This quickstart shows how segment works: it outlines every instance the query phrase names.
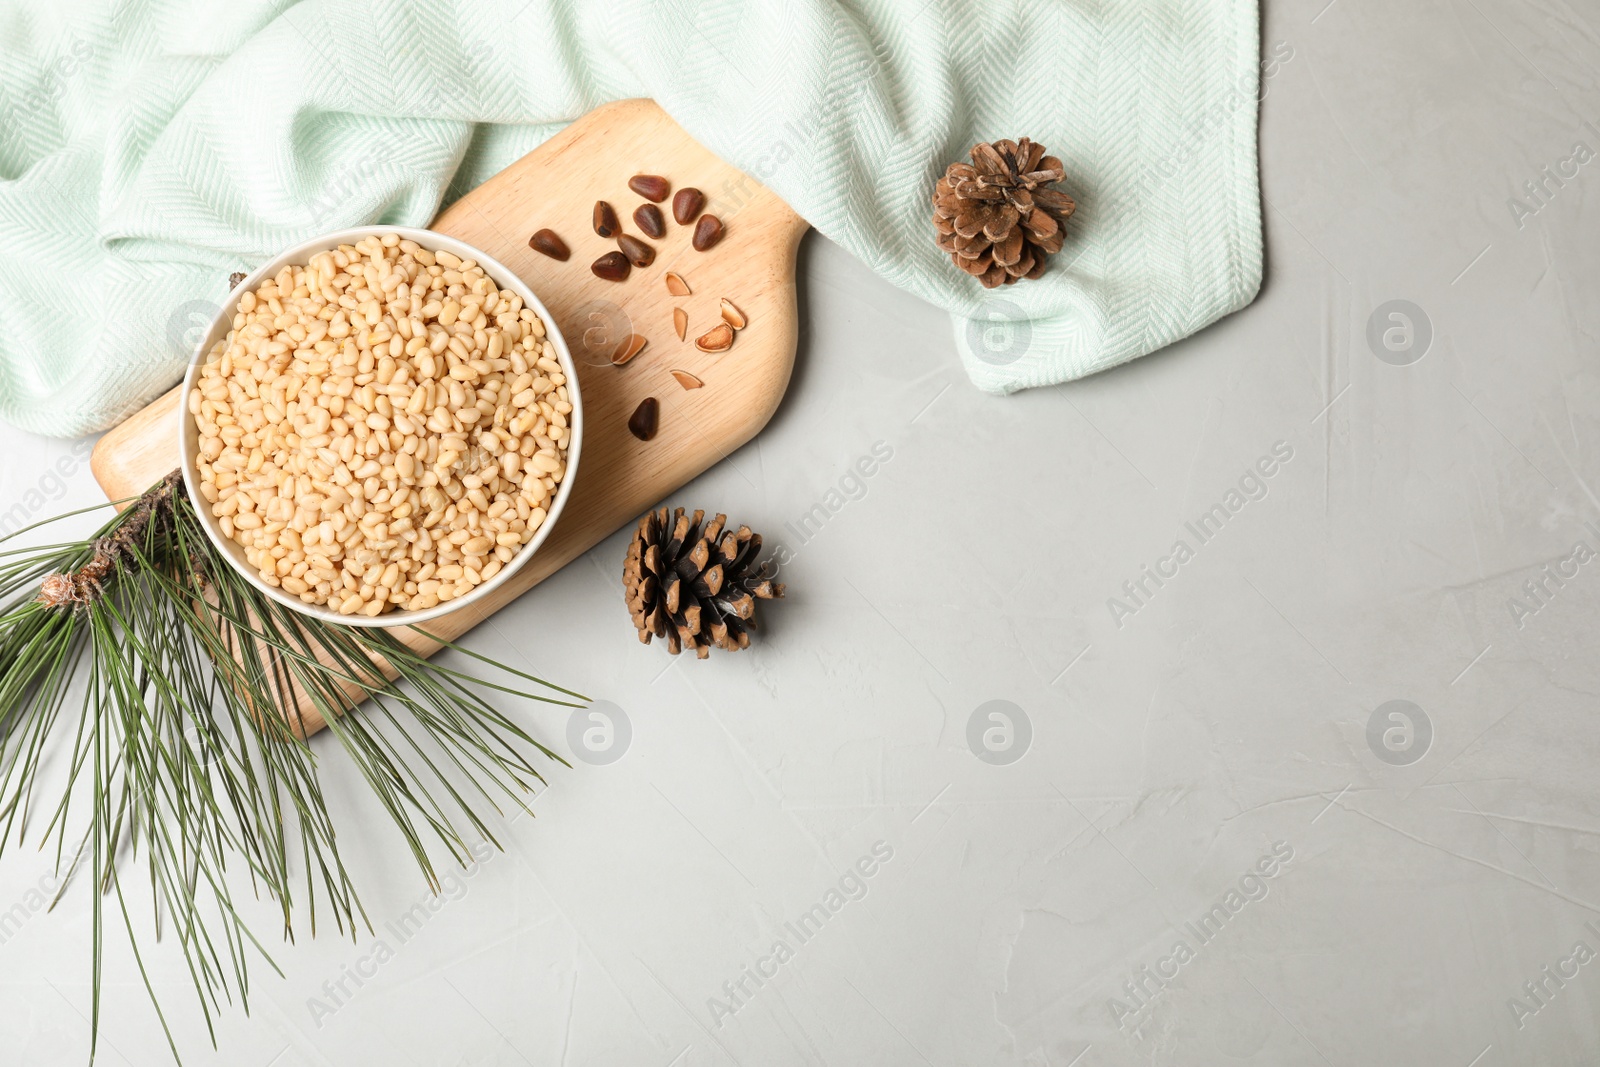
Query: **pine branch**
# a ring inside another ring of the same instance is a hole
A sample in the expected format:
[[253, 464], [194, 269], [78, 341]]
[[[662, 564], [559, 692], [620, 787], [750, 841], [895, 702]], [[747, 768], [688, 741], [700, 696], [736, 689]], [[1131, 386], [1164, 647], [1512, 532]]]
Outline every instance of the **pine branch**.
[[[483, 697], [488, 690], [570, 707], [580, 695], [460, 648], [470, 657], [557, 695], [495, 683], [430, 662], [384, 631], [343, 627], [296, 613], [263, 596], [226, 561], [206, 537], [175, 470], [86, 541], [0, 551], [0, 852], [26, 838], [45, 762], [66, 752], [66, 783], [47, 815], [41, 841], [54, 839], [60, 891], [81, 871], [93, 899], [91, 1064], [98, 1039], [106, 896], [111, 896], [175, 1059], [178, 1049], [153, 988], [123, 885], [134, 863], [149, 872], [157, 937], [168, 927], [184, 953], [199, 1008], [215, 1043], [214, 1017], [236, 999], [248, 1013], [252, 957], [277, 967], [236, 906], [227, 863], [240, 862], [255, 894], [278, 905], [284, 940], [293, 942], [299, 914], [315, 936], [320, 905], [342, 936], [370, 930], [322, 793], [318, 751], [295, 731], [302, 696], [320, 711], [344, 756], [367, 782], [432, 889], [440, 886], [429, 845], [441, 845], [457, 863], [471, 858], [460, 823], [493, 842], [487, 819], [499, 795], [526, 811], [525, 797], [544, 781], [530, 756], [561, 759]], [[351, 713], [350, 691], [371, 706]], [[388, 682], [382, 663], [399, 676]]]

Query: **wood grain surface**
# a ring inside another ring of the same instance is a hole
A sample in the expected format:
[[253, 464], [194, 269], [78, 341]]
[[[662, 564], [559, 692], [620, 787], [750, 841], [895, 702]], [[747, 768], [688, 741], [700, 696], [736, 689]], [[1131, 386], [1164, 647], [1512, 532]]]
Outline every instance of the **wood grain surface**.
[[[429, 632], [448, 641], [460, 636], [752, 438], [777, 410], [792, 372], [798, 329], [794, 271], [796, 251], [807, 224], [771, 191], [706, 151], [651, 100], [626, 100], [598, 108], [452, 205], [429, 227], [479, 247], [518, 274], [549, 307], [578, 364], [585, 419], [583, 454], [572, 495], [550, 536], [524, 568], [494, 594], [427, 625]], [[588, 265], [617, 245], [592, 230], [593, 204], [601, 198], [614, 205], [627, 233], [642, 236], [631, 214], [645, 200], [626, 185], [638, 173], [663, 175], [677, 189], [700, 188], [725, 227], [723, 240], [705, 253], [691, 248], [691, 228], [672, 221], [671, 196], [661, 207], [668, 223], [654, 262], [619, 283], [598, 279]], [[111, 500], [137, 495], [178, 465], [178, 389], [174, 389], [105, 435], [95, 449], [91, 469]], [[699, 352], [693, 339], [720, 324], [719, 301], [729, 298], [750, 320], [726, 353]], [[661, 427], [653, 441], [639, 442], [627, 429], [628, 418], [646, 396], [659, 399]], [[573, 252], [564, 264], [529, 249], [532, 232], [548, 227], [561, 236]], [[648, 345], [625, 367], [611, 366], [609, 356], [631, 332], [647, 337]], [[681, 274], [693, 291], [687, 297], [672, 297], [663, 280], [668, 270]], [[439, 646], [408, 628], [393, 633], [412, 647], [429, 653]], [[299, 714], [307, 735], [325, 725], [316, 710], [302, 704]], [[686, 370], [705, 382], [702, 389], [684, 390], [669, 372]], [[675, 306], [688, 312], [687, 340], [679, 340], [672, 325]], [[617, 626], [630, 625], [619, 601]]]

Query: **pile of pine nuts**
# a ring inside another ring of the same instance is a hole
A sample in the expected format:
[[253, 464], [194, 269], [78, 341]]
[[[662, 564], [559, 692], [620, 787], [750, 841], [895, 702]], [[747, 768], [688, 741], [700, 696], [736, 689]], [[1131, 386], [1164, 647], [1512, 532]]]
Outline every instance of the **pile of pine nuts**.
[[232, 330], [211, 352], [187, 401], [199, 431], [199, 489], [226, 536], [239, 544], [263, 581], [314, 605], [328, 605], [344, 615], [376, 616], [392, 609], [423, 610], [460, 597], [501, 570], [541, 527], [565, 473], [572, 402], [544, 322], [512, 291], [500, 290], [477, 263], [388, 234], [317, 254], [305, 266], [289, 266], [239, 299]]

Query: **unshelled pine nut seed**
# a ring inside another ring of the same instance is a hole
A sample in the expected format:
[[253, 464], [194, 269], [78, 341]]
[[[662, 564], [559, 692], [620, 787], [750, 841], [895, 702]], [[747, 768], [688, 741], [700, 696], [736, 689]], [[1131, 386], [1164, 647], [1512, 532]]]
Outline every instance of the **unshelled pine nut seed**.
[[634, 267], [648, 267], [654, 260], [656, 253], [654, 248], [646, 242], [627, 234], [620, 234], [617, 239], [620, 249]]
[[666, 227], [663, 214], [655, 204], [645, 203], [636, 208], [633, 214], [634, 221], [641, 231], [653, 239], [660, 239], [666, 234]]
[[606, 201], [597, 201], [594, 208], [593, 217], [593, 227], [596, 233], [603, 238], [612, 238], [621, 232], [621, 226], [614, 208]]
[[723, 238], [724, 229], [721, 222], [716, 216], [707, 214], [700, 217], [696, 225], [692, 239], [692, 244], [695, 249], [702, 252], [711, 248]]
[[605, 280], [620, 282], [626, 280], [632, 268], [630, 260], [620, 251], [614, 251], [605, 254], [595, 260], [591, 267], [591, 271], [598, 277]]
[[674, 218], [681, 225], [688, 225], [698, 217], [704, 206], [705, 198], [701, 191], [692, 187], [684, 187], [674, 196], [673, 203]]
[[628, 187], [633, 191], [651, 201], [659, 203], [665, 200], [670, 188], [669, 182], [662, 176], [639, 174], [629, 180]]
[[530, 239], [529, 246], [533, 249], [559, 261], [567, 261], [570, 256], [570, 250], [564, 241], [549, 228], [537, 230]]
[[639, 404], [628, 422], [629, 431], [641, 441], [650, 441], [655, 435], [658, 427], [659, 403], [655, 397], [647, 397]]

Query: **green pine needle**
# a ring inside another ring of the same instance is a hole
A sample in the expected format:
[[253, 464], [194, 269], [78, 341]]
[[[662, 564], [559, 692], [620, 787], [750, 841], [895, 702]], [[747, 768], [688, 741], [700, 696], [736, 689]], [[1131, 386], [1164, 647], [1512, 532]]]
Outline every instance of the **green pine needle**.
[[[430, 849], [438, 845], [458, 864], [471, 860], [461, 824], [495, 844], [488, 820], [505, 803], [520, 810], [541, 778], [532, 753], [564, 762], [483, 697], [490, 690], [575, 708], [584, 697], [451, 644], [444, 644], [511, 676], [574, 701], [498, 684], [430, 662], [384, 630], [343, 627], [291, 611], [260, 593], [211, 545], [174, 471], [85, 542], [0, 551], [0, 851], [23, 842], [32, 822], [43, 819], [41, 844], [54, 839], [57, 877], [90, 884], [93, 910], [91, 1064], [97, 1048], [106, 898], [111, 896], [175, 1059], [177, 1047], [150, 980], [122, 883], [130, 871], [146, 869], [153, 889], [156, 936], [170, 935], [181, 946], [213, 1044], [215, 1016], [236, 1000], [248, 1013], [250, 957], [277, 968], [236, 909], [229, 861], [248, 871], [254, 895], [276, 902], [285, 939], [293, 941], [297, 909], [314, 935], [319, 917], [353, 939], [369, 923], [337, 846], [337, 830], [324, 802], [317, 764], [332, 746], [308, 744], [295, 730], [294, 708], [308, 699], [397, 828], [430, 888], [440, 888]], [[64, 756], [67, 782], [53, 803], [34, 795], [45, 765]], [[352, 688], [369, 706], [348, 715]], [[381, 659], [398, 677], [391, 684], [374, 664]]]

